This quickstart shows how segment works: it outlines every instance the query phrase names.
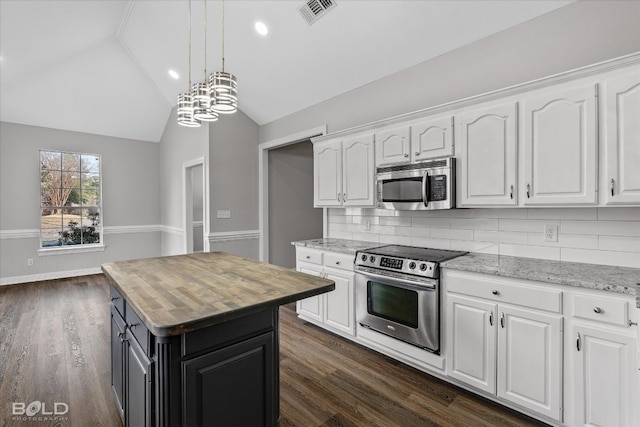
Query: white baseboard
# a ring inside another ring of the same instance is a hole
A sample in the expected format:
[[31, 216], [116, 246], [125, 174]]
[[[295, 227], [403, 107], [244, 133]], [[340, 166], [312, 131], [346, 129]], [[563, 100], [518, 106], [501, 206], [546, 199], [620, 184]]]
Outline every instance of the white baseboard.
[[102, 272], [101, 267], [96, 267], [94, 268], [82, 269], [38, 274], [19, 276], [0, 278], [0, 286], [17, 284], [56, 279], [75, 277], [87, 275], [98, 274]]

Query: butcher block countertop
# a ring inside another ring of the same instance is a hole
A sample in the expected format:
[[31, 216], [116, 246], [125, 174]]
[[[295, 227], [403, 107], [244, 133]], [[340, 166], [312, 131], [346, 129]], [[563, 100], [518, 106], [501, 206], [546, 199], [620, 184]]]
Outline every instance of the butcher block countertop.
[[173, 336], [196, 330], [319, 294], [335, 290], [334, 281], [302, 273], [289, 269], [221, 252], [211, 252], [115, 262], [103, 264], [102, 269], [111, 282], [137, 314], [153, 335], [160, 337]]

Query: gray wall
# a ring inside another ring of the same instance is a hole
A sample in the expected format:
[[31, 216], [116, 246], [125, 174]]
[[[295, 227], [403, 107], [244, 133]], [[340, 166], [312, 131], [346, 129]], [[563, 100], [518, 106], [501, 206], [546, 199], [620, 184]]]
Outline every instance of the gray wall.
[[209, 127], [205, 125], [198, 128], [187, 128], [177, 124], [175, 107], [169, 117], [162, 137], [159, 144], [159, 158], [160, 169], [159, 178], [161, 195], [158, 207], [161, 213], [161, 222], [163, 226], [161, 251], [163, 255], [171, 255], [185, 253], [184, 241], [185, 237], [183, 204], [184, 180], [184, 171], [183, 166], [185, 162], [200, 158], [209, 156], [208, 149]]
[[[24, 276], [54, 277], [56, 273], [99, 268], [102, 263], [119, 259], [158, 256], [160, 236], [158, 229], [160, 222], [159, 202], [160, 192], [158, 181], [158, 145], [154, 143], [9, 123], [0, 121], [0, 279], [16, 282], [12, 278]], [[67, 255], [38, 256], [40, 219], [39, 212], [39, 149], [61, 150], [100, 154], [102, 159], [103, 199], [102, 221], [105, 228], [105, 251]], [[34, 266], [27, 266], [27, 258], [34, 258]], [[22, 230], [23, 237], [15, 233]]]
[[[257, 124], [241, 111], [237, 111], [235, 114], [222, 116], [217, 122], [213, 122], [210, 126], [209, 149], [211, 157], [210, 164], [210, 196], [211, 218], [211, 233], [247, 230], [254, 230], [258, 228], [258, 149], [259, 129]], [[231, 210], [231, 219], [217, 219], [216, 214], [217, 210]]]
[[272, 140], [324, 124], [328, 124], [328, 131], [333, 132], [510, 86], [631, 53], [640, 51], [640, 1], [597, 1], [577, 2], [517, 26], [404, 70], [286, 117], [262, 126], [260, 130], [260, 142]]
[[323, 237], [323, 210], [313, 208], [313, 147], [310, 141], [306, 141], [268, 151], [269, 171], [269, 262], [278, 265], [289, 268], [295, 268], [295, 248], [291, 245], [292, 241]]

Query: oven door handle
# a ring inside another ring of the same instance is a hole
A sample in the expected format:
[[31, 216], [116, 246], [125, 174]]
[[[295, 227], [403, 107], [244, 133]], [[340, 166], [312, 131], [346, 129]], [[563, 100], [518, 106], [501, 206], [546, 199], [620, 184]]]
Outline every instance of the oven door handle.
[[424, 289], [435, 290], [436, 288], [435, 280], [428, 280], [433, 283], [431, 283], [412, 280], [403, 278], [401, 279], [394, 277], [372, 273], [368, 271], [366, 272], [355, 270], [356, 273], [360, 274], [365, 277], [376, 279], [382, 281], [389, 282], [403, 286], [407, 288], [411, 287], [412, 288], [416, 287], [422, 290]]
[[422, 195], [424, 206], [427, 207], [429, 206], [429, 184], [428, 186], [429, 176], [428, 171], [425, 171], [422, 181]]

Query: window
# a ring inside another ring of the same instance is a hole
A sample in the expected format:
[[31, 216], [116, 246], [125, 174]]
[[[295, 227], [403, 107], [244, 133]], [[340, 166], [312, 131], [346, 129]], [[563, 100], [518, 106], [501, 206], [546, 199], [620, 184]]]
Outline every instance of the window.
[[40, 184], [41, 190], [40, 215], [41, 219], [40, 232], [41, 248], [48, 249], [76, 245], [102, 245], [100, 156], [92, 154], [85, 154], [66, 152], [40, 150]]

